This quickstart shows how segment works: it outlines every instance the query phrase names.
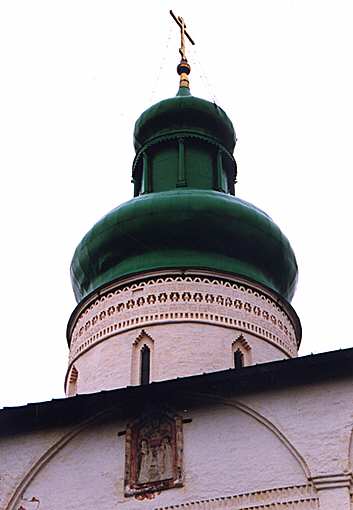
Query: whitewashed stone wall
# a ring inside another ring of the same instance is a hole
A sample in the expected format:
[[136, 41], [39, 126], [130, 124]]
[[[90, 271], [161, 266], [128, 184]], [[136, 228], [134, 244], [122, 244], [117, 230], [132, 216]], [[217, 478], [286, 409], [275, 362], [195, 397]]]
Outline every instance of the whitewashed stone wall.
[[[160, 380], [226, 369], [233, 366], [232, 344], [242, 336], [246, 364], [253, 364], [296, 356], [300, 340], [294, 311], [269, 291], [244, 281], [235, 281], [212, 275], [170, 275], [147, 277], [143, 280], [112, 286], [78, 307], [73, 316], [70, 331], [71, 342], [66, 385], [67, 394], [90, 392], [138, 383], [138, 365], [135, 361], [145, 337], [153, 344], [153, 367], [151, 375], [152, 380]], [[75, 392], [70, 389], [70, 381], [73, 381], [72, 370], [78, 372]]]
[[350, 510], [353, 417], [351, 407], [351, 381], [285, 389], [281, 392], [261, 393], [223, 401], [220, 397], [206, 396], [187, 401], [177, 413], [193, 421], [183, 424], [185, 482], [183, 487], [163, 491], [150, 499], [139, 500], [124, 496], [124, 466], [125, 438], [117, 433], [126, 429], [127, 421], [116, 420], [109, 413], [72, 430], [55, 431], [10, 438], [2, 438], [0, 444], [1, 462], [0, 509], [5, 510], [30, 510], [34, 509], [67, 510], [109, 510], [119, 508], [128, 510], [163, 509], [240, 510], [261, 509], [306, 510], [311, 509], [332, 510]]
[[[143, 329], [132, 330], [110, 338], [100, 343], [77, 358], [74, 365], [78, 371], [77, 392], [84, 393], [117, 388], [139, 383], [139, 364], [140, 350], [143, 345], [153, 345], [151, 352], [151, 380], [156, 381], [227, 369], [234, 366], [232, 344], [242, 336], [241, 330], [206, 324], [201, 325], [193, 323], [168, 324], [152, 325]], [[252, 363], [259, 363], [287, 357], [272, 345], [251, 334], [246, 334], [242, 337], [251, 348]]]

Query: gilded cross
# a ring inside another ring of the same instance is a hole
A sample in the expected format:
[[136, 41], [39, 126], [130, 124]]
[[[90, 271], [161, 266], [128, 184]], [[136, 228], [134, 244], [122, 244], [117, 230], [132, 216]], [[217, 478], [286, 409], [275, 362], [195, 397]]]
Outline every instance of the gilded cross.
[[180, 29], [181, 39], [181, 45], [179, 49], [179, 53], [180, 53], [182, 60], [188, 60], [186, 59], [185, 48], [185, 36], [186, 36], [193, 46], [195, 43], [191, 37], [186, 30], [186, 25], [182, 17], [178, 16], [178, 17], [175, 16], [172, 10], [170, 10], [170, 13], [173, 18], [178, 25]]

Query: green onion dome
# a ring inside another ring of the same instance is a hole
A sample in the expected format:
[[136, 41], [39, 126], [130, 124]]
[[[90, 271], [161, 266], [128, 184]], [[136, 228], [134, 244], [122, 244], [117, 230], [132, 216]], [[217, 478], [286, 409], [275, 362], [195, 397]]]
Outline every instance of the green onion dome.
[[71, 267], [73, 288], [78, 302], [94, 290], [119, 278], [152, 270], [176, 268], [200, 268], [244, 276], [277, 292], [289, 301], [294, 293], [297, 276], [296, 260], [288, 241], [267, 215], [252, 205], [230, 195], [211, 190], [177, 189], [166, 192], [152, 193], [130, 200], [113, 210], [94, 226], [81, 242], [76, 250]]
[[183, 87], [175, 98], [164, 100], [149, 108], [136, 122], [134, 136], [136, 154], [132, 171], [135, 198], [121, 205], [109, 213], [88, 232], [76, 249], [71, 266], [72, 283], [77, 302], [95, 290], [121, 278], [157, 270], [170, 269], [202, 269], [243, 276], [273, 290], [289, 302], [294, 294], [297, 278], [297, 266], [294, 253], [286, 237], [266, 214], [254, 206], [235, 197], [236, 164], [232, 154], [236, 140], [233, 125], [223, 110], [213, 103], [191, 96], [188, 88]]

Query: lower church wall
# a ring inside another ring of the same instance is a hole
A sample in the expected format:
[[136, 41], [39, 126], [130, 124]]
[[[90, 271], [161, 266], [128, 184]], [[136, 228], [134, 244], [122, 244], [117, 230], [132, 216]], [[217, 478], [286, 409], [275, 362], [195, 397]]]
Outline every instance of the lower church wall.
[[[59, 428], [43, 430], [36, 432], [31, 432], [3, 437], [0, 436], [0, 510], [6, 509], [14, 494], [15, 489], [21, 486], [29, 473], [38, 462], [42, 455], [61, 440], [63, 436], [70, 433], [71, 427], [69, 428]], [[13, 507], [17, 509], [20, 505]]]
[[289, 388], [279, 391], [256, 393], [234, 397], [186, 395], [175, 411], [183, 420], [183, 486], [136, 496], [124, 495], [125, 461], [128, 424], [133, 422], [139, 414], [138, 409], [132, 417], [115, 418], [114, 410], [107, 410], [106, 414], [69, 430], [45, 430], [40, 433], [1, 438], [1, 476], [0, 501], [1, 510], [60, 510], [93, 509], [106, 510], [117, 507], [128, 510], [145, 509], [185, 509], [211, 510], [215, 509], [232, 510], [269, 509], [304, 510], [318, 508], [322, 510], [349, 510], [350, 461], [352, 456], [350, 449], [352, 419], [347, 404], [351, 386], [349, 382], [327, 384]]

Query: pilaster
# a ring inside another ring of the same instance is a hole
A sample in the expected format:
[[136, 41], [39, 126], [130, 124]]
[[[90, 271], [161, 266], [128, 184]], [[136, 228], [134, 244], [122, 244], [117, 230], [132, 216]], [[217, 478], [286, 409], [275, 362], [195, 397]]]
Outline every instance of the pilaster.
[[350, 493], [352, 486], [352, 474], [348, 473], [337, 473], [339, 474], [322, 475], [313, 477], [312, 481], [318, 493], [320, 502], [320, 510], [351, 510], [351, 500]]

